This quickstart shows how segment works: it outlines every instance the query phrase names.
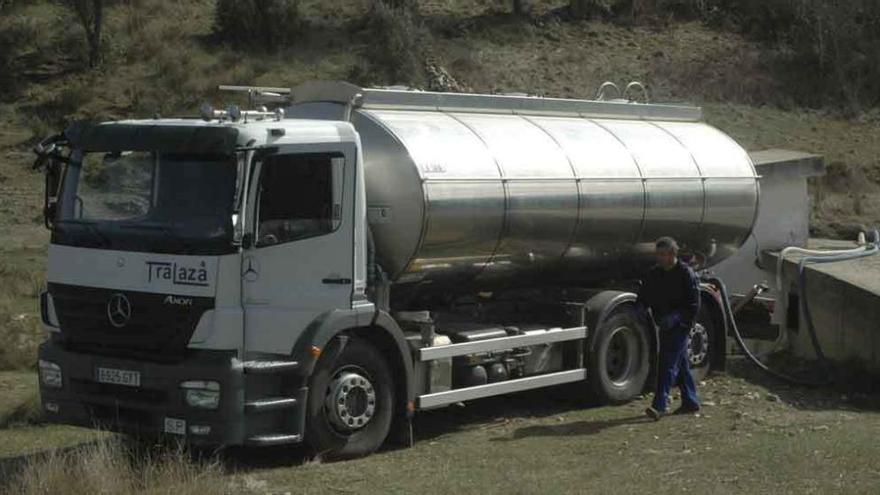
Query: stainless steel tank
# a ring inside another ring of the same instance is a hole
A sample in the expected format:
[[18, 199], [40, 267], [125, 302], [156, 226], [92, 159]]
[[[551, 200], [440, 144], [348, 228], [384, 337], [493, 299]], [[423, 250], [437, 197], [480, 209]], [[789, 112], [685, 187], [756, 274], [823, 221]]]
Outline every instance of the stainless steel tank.
[[667, 234], [714, 265], [734, 253], [750, 233], [758, 210], [759, 188], [755, 170], [747, 153], [724, 133], [701, 122], [701, 110], [691, 107], [486, 95], [466, 95], [358, 88], [340, 83], [318, 83], [295, 88], [292, 116], [350, 119], [359, 132], [363, 147], [369, 221], [375, 241], [378, 261], [397, 283], [425, 282], [440, 287], [466, 283], [468, 288], [566, 281], [587, 284], [635, 275], [648, 266], [655, 238]]

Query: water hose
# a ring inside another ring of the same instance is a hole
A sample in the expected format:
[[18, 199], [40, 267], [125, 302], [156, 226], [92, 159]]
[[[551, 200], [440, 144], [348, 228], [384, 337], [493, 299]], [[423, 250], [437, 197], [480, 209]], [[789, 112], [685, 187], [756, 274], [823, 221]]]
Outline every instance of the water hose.
[[[863, 234], [860, 234], [857, 242], [859, 247], [850, 249], [836, 250], [823, 250], [809, 249], [793, 246], [784, 248], [780, 253], [776, 265], [776, 289], [777, 293], [776, 304], [773, 314], [773, 322], [783, 327], [784, 320], [788, 307], [788, 290], [785, 289], [782, 278], [783, 265], [787, 255], [792, 254], [801, 254], [810, 256], [814, 259], [817, 257], [835, 257], [840, 255], [859, 254], [863, 252], [865, 243]], [[787, 332], [779, 332], [776, 340], [774, 343], [776, 348], [781, 349], [786, 346]]]
[[818, 340], [809, 306], [806, 288], [806, 272], [805, 268], [807, 263], [826, 263], [856, 259], [871, 256], [880, 252], [880, 232], [873, 230], [871, 243], [854, 252], [843, 253], [831, 256], [807, 256], [801, 259], [798, 265], [798, 283], [802, 313], [806, 321], [811, 341], [817, 356], [821, 362], [827, 362]]
[[[800, 260], [798, 266], [798, 285], [801, 309], [806, 320], [808, 330], [813, 348], [820, 363], [825, 369], [830, 369], [830, 365], [820, 345], [809, 307], [806, 288], [806, 272], [805, 268], [808, 263], [826, 263], [856, 259], [874, 255], [880, 252], [880, 231], [872, 230], [872, 243], [853, 249], [830, 251], [821, 251], [792, 247], [784, 249], [781, 253], [777, 266], [777, 289], [781, 289], [781, 268], [786, 254], [794, 252], [809, 254]], [[747, 347], [737, 327], [734, 313], [731, 308], [729, 295], [725, 284], [720, 278], [710, 277], [707, 281], [717, 286], [721, 294], [724, 316], [734, 334], [735, 340], [750, 361], [763, 371], [783, 381], [797, 385], [814, 387], [828, 385], [833, 381], [829, 372], [827, 379], [820, 381], [812, 381], [794, 377], [774, 370], [758, 359]], [[786, 333], [782, 330], [780, 334]], [[779, 307], [777, 303], [777, 312]]]
[[775, 370], [771, 368], [757, 358], [746, 345], [738, 329], [730, 304], [730, 300], [726, 285], [720, 278], [715, 277], [711, 277], [705, 280], [717, 287], [721, 294], [721, 302], [724, 316], [727, 321], [737, 343], [750, 361], [760, 369], [772, 376], [786, 382], [797, 385], [813, 387], [826, 385], [831, 382], [815, 382], [793, 377]]

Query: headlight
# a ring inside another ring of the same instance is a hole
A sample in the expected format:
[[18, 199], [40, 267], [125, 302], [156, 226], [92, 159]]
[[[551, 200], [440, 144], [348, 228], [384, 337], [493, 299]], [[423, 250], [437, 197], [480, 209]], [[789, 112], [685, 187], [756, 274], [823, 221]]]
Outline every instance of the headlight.
[[43, 360], [39, 360], [38, 364], [41, 383], [45, 386], [55, 388], [61, 388], [63, 384], [62, 372], [60, 366], [51, 362]]
[[214, 381], [185, 381], [180, 384], [180, 388], [184, 389], [185, 393], [185, 400], [187, 404], [192, 407], [206, 409], [215, 409], [219, 406], [220, 398], [220, 386], [218, 382]]

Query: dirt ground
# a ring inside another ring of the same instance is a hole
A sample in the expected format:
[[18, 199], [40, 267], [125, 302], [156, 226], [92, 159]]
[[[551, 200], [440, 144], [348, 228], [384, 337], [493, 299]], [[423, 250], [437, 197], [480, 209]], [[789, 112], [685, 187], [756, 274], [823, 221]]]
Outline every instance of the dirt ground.
[[[699, 385], [705, 409], [697, 416], [667, 417], [655, 424], [642, 416], [648, 397], [622, 406], [584, 407], [578, 387], [565, 387], [473, 402], [468, 405], [418, 414], [415, 424], [417, 443], [412, 449], [388, 449], [365, 459], [329, 464], [305, 459], [302, 449], [233, 449], [220, 454], [229, 484], [236, 491], [255, 493], [651, 493], [693, 492], [698, 493], [875, 493], [880, 479], [880, 461], [876, 439], [880, 433], [880, 408], [876, 397], [830, 390], [790, 387], [765, 377], [741, 359], [734, 358], [727, 373], [717, 374]], [[68, 446], [105, 439], [87, 430], [55, 426], [9, 425], [0, 431], [0, 472], [11, 473], [53, 446]], [[9, 403], [33, 392], [34, 376], [26, 373], [6, 374], [0, 380], [0, 417], [9, 412]]]

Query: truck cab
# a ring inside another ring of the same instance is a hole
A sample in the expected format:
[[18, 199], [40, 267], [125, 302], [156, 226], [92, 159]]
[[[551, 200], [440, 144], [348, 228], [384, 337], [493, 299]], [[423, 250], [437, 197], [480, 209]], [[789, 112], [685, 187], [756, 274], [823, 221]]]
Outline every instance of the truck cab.
[[285, 119], [266, 114], [246, 116], [247, 120], [147, 120], [72, 127], [52, 145], [57, 149], [48, 166], [53, 189], [47, 190], [47, 221], [52, 233], [48, 265], [48, 287], [42, 298], [42, 313], [49, 338], [40, 351], [41, 389], [45, 410], [60, 421], [151, 434], [185, 435], [196, 442], [226, 444], [291, 442], [300, 439], [304, 415], [295, 411], [305, 403], [305, 384], [297, 378], [306, 364], [291, 359], [299, 336], [324, 314], [345, 313], [369, 321], [374, 311], [366, 296], [363, 178], [358, 136], [349, 123]]

